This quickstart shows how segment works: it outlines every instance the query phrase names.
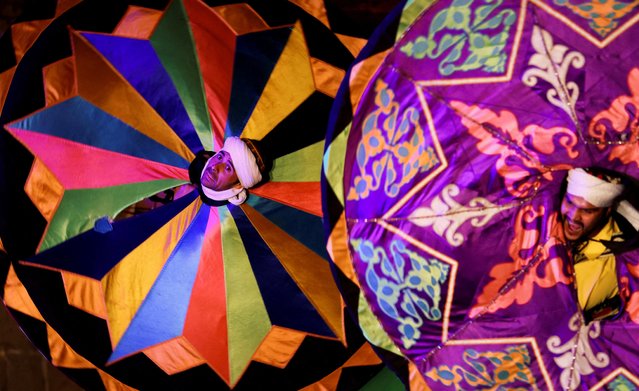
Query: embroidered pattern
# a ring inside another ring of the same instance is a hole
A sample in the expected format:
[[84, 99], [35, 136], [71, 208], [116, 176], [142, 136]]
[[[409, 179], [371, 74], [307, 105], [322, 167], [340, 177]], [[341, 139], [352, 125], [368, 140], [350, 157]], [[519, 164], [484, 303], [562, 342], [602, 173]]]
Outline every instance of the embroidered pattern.
[[572, 66], [580, 70], [585, 64], [585, 57], [577, 51], [569, 51], [568, 47], [559, 44], [554, 45], [552, 36], [546, 31], [534, 25], [531, 43], [536, 52], [529, 60], [530, 68], [523, 73], [522, 78], [523, 83], [531, 87], [536, 86], [540, 78], [552, 86], [546, 92], [546, 99], [552, 104], [560, 108], [572, 117], [572, 111], [579, 97], [580, 91], [578, 84], [573, 81], [567, 81], [568, 72]]
[[429, 28], [428, 36], [419, 36], [403, 45], [399, 50], [408, 56], [420, 60], [426, 57], [434, 60], [440, 59], [438, 69], [441, 75], [448, 76], [458, 71], [467, 71], [479, 69], [485, 72], [494, 73], [504, 72], [507, 56], [504, 52], [509, 35], [510, 28], [516, 22], [517, 16], [514, 10], [506, 8], [501, 0], [494, 1], [468, 0], [453, 0], [452, 4], [447, 8], [439, 12], [433, 19]]
[[566, 7], [579, 16], [589, 21], [589, 27], [602, 37], [607, 37], [618, 25], [620, 20], [628, 14], [632, 12], [637, 5], [639, 5], [639, 0], [628, 2], [613, 0], [592, 0], [575, 4], [568, 0], [555, 0], [555, 4]]
[[362, 138], [357, 148], [356, 157], [360, 174], [355, 177], [347, 197], [348, 200], [366, 199], [372, 191], [376, 191], [382, 184], [386, 196], [392, 198], [398, 195], [402, 186], [410, 182], [418, 173], [427, 171], [441, 162], [432, 146], [425, 146], [424, 132], [419, 123], [420, 112], [413, 107], [408, 107], [401, 113], [399, 103], [395, 101], [395, 93], [381, 79], [376, 82], [376, 93], [374, 110], [364, 118], [362, 126]]
[[448, 277], [450, 266], [435, 259], [425, 259], [417, 253], [406, 248], [405, 244], [399, 240], [393, 240], [390, 245], [390, 254], [382, 247], [377, 247], [370, 241], [362, 239], [352, 239], [350, 243], [357, 254], [366, 265], [365, 274], [365, 283], [375, 296], [378, 306], [384, 314], [398, 323], [397, 329], [401, 335], [402, 346], [407, 349], [414, 345], [421, 336], [420, 327], [424, 324], [424, 320], [439, 321], [442, 317], [442, 313], [439, 307], [442, 300], [442, 286], [446, 281]]
[[619, 159], [625, 164], [633, 162], [639, 166], [639, 148], [637, 148], [637, 141], [639, 141], [639, 68], [633, 68], [628, 75], [628, 87], [632, 96], [620, 96], [615, 99], [607, 110], [603, 110], [593, 117], [589, 125], [588, 134], [602, 144], [598, 145], [601, 150], [609, 146], [605, 142], [620, 142], [620, 144], [613, 146], [610, 155], [610, 160]]
[[463, 354], [463, 360], [467, 365], [442, 365], [432, 369], [426, 373], [426, 376], [433, 380], [441, 383], [448, 387], [453, 386], [455, 390], [484, 389], [499, 390], [503, 389], [514, 390], [538, 390], [535, 379], [530, 368], [531, 358], [525, 345], [508, 346], [504, 351], [489, 351], [479, 352], [474, 349], [466, 349]]
[[[533, 124], [527, 126], [523, 129], [519, 129], [517, 117], [511, 111], [503, 110], [498, 113], [474, 105], [469, 106], [459, 101], [451, 101], [451, 106], [461, 118], [462, 124], [467, 127], [470, 134], [478, 140], [476, 147], [482, 154], [499, 156], [496, 164], [496, 169], [500, 176], [504, 178], [506, 190], [514, 196], [520, 198], [531, 196], [538, 185], [539, 176], [552, 181], [551, 169], [540, 162], [540, 156], [556, 154], [563, 152], [569, 157], [575, 159], [578, 155], [576, 148], [578, 137], [570, 130], [563, 127], [554, 127], [549, 129]], [[553, 166], [558, 170], [572, 168], [564, 164]], [[563, 148], [556, 148], [555, 144]]]
[[433, 199], [430, 207], [421, 207], [414, 210], [409, 216], [409, 220], [416, 225], [423, 227], [428, 227], [432, 226], [435, 233], [445, 238], [450, 245], [455, 246], [460, 246], [465, 240], [464, 235], [458, 230], [462, 224], [469, 222], [472, 226], [477, 228], [482, 227], [488, 223], [495, 214], [510, 207], [499, 207], [484, 198], [478, 197], [469, 201], [468, 205], [464, 206], [455, 201], [453, 197], [460, 194], [460, 188], [455, 184], [450, 184], [443, 189], [440, 195]]
[[[547, 340], [547, 347], [550, 352], [559, 356], [554, 358], [555, 363], [563, 370], [560, 376], [560, 382], [564, 390], [574, 390], [581, 384], [581, 375], [591, 375], [595, 370], [595, 368], [604, 368], [608, 366], [610, 362], [609, 356], [603, 352], [594, 353], [589, 340], [598, 338], [601, 332], [601, 327], [599, 321], [594, 321], [587, 325], [582, 324], [579, 313], [575, 313], [571, 318], [569, 322], [569, 327], [571, 331], [576, 332], [571, 339], [562, 344], [560, 337], [555, 335], [551, 337]], [[576, 351], [572, 348], [576, 346]]]

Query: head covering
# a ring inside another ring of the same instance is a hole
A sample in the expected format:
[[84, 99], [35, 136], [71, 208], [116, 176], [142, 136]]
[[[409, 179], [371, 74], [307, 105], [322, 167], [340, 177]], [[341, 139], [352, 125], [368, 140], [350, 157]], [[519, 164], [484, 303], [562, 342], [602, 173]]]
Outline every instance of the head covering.
[[581, 197], [591, 204], [596, 207], [610, 207], [617, 198], [622, 194], [624, 187], [621, 183], [612, 183], [597, 177], [587, 172], [581, 168], [576, 168], [569, 171], [567, 179], [567, 193], [572, 195]]
[[[261, 170], [256, 160], [256, 156], [248, 145], [243, 140], [238, 137], [230, 137], [226, 139], [222, 150], [228, 152], [230, 157], [241, 187], [233, 187], [226, 190], [218, 191], [208, 188], [203, 185], [201, 187], [205, 196], [216, 201], [227, 201], [235, 205], [243, 204], [247, 197], [247, 189], [254, 186], [262, 180]], [[213, 162], [209, 159], [205, 165], [200, 177], [204, 175], [207, 167]]]

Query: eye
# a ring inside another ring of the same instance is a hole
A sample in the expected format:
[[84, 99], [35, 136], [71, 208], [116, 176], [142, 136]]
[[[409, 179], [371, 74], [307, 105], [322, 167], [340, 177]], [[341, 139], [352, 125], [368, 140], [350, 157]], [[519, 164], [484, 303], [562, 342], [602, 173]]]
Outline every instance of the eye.
[[217, 159], [218, 160], [222, 160], [222, 154], [218, 154], [216, 155]]
[[230, 164], [227, 164], [225, 167], [227, 172], [231, 172], [232, 168]]

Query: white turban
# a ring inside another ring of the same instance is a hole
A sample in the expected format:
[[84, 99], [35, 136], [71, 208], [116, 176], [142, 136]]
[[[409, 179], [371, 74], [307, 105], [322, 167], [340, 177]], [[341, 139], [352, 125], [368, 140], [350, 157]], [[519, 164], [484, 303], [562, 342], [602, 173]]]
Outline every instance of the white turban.
[[615, 200], [620, 196], [624, 189], [623, 184], [614, 184], [598, 178], [588, 173], [583, 168], [577, 168], [569, 171], [567, 179], [567, 193], [573, 195], [581, 197], [591, 204], [596, 207], [608, 207], [612, 205]]
[[[235, 205], [243, 204], [247, 197], [247, 189], [255, 185], [261, 181], [262, 177], [254, 155], [244, 142], [238, 137], [230, 137], [226, 139], [222, 150], [228, 152], [235, 171], [241, 186], [242, 187], [233, 187], [227, 190], [217, 191], [213, 190], [202, 185], [202, 190], [206, 197], [218, 201], [227, 201]], [[203, 175], [211, 160], [209, 159], [205, 165], [201, 175]]]

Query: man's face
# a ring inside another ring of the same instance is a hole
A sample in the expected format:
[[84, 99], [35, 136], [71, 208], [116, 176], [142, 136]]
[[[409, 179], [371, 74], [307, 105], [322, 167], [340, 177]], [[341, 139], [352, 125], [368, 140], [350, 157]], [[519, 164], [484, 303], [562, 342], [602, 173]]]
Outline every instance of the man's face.
[[568, 241], [574, 241], [583, 238], [590, 237], [598, 233], [604, 219], [608, 217], [611, 209], [607, 207], [596, 207], [581, 197], [573, 195], [567, 193], [562, 200], [561, 208], [561, 212], [563, 220], [563, 228], [565, 236]]
[[230, 155], [225, 151], [218, 151], [210, 160], [205, 167], [201, 179], [201, 184], [210, 189], [216, 191], [221, 191], [226, 190], [240, 183], [232, 163]]

